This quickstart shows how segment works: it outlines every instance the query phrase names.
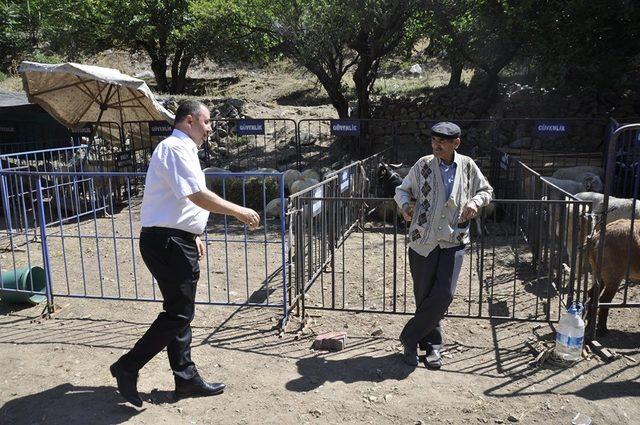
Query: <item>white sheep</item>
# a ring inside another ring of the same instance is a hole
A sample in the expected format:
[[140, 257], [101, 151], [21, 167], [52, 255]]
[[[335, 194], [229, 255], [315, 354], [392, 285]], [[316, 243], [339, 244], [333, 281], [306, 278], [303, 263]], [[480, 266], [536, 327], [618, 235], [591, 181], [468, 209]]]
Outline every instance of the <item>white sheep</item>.
[[[632, 199], [612, 197], [609, 197], [607, 212], [607, 224], [619, 219], [631, 219], [633, 208], [634, 200]], [[604, 196], [602, 193], [590, 192], [581, 192], [574, 195], [580, 200], [592, 202], [592, 213], [598, 217], [604, 213]], [[640, 219], [640, 200], [636, 200], [635, 205], [635, 215], [636, 219]]]
[[555, 171], [552, 175], [553, 178], [567, 180], [582, 181], [585, 173], [589, 173], [597, 175], [601, 180], [604, 180], [604, 171], [601, 167], [593, 166], [575, 166], [573, 167], [561, 168]]
[[[542, 180], [547, 182], [562, 189], [570, 194], [575, 195], [576, 193], [588, 191], [602, 192], [604, 186], [601, 179], [596, 174], [590, 173], [584, 173], [583, 176], [582, 181], [578, 182], [573, 180], [561, 179], [550, 177], [542, 177]], [[561, 199], [564, 197], [557, 193], [558, 191], [554, 189], [549, 197], [551, 199]]]
[[311, 178], [307, 179], [294, 181], [291, 186], [290, 193], [293, 194], [309, 188], [314, 185], [318, 183], [318, 180]]
[[286, 188], [291, 194], [291, 186], [295, 181], [303, 179], [302, 174], [297, 170], [293, 169], [289, 169], [284, 172], [285, 189]]
[[318, 172], [312, 169], [306, 169], [302, 171], [301, 175], [306, 179], [311, 178], [311, 179], [320, 180], [320, 176]]

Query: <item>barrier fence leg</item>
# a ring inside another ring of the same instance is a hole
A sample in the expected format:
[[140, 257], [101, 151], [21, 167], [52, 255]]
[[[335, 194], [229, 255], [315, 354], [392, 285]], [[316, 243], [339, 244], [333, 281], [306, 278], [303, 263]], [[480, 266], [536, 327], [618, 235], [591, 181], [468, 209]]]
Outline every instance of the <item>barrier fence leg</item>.
[[43, 263], [43, 267], [45, 271], [45, 286], [47, 301], [43, 314], [49, 317], [54, 311], [54, 302], [52, 288], [52, 280], [46, 232], [46, 226], [44, 206], [43, 201], [42, 186], [41, 179], [38, 177], [37, 184], [37, 189], [38, 197], [37, 201], [38, 207], [38, 219], [40, 228], [41, 236], [40, 238], [41, 242]]

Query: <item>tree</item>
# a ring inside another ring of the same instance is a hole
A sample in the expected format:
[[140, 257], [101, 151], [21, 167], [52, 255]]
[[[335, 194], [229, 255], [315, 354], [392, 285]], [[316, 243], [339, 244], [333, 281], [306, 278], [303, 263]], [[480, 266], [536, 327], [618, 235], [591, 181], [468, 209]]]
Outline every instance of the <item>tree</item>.
[[31, 0], [32, 8], [39, 18], [38, 37], [46, 50], [64, 56], [67, 60], [78, 61], [84, 55], [97, 53], [109, 47], [112, 43], [108, 32], [107, 23], [108, 22], [104, 9], [100, 7], [100, 0]]
[[441, 1], [429, 0], [428, 2], [434, 13], [433, 17], [439, 29], [447, 35], [453, 48], [454, 60], [462, 58], [484, 73], [485, 79], [483, 91], [484, 102], [479, 112], [484, 112], [497, 98], [501, 71], [515, 60], [517, 56], [528, 50], [528, 44], [533, 41], [531, 36], [536, 32], [532, 30], [537, 23], [540, 10], [539, 2], [532, 0], [513, 2], [505, 0], [445, 0]]
[[381, 60], [396, 50], [406, 36], [405, 27], [409, 21], [418, 11], [423, 2], [419, 0], [359, 0], [356, 7], [358, 20], [355, 36], [347, 43], [357, 54], [357, 64], [353, 77], [358, 104], [358, 118], [369, 118], [371, 113], [370, 108], [370, 95], [376, 80]]
[[531, 53], [538, 84], [567, 91], [590, 89], [600, 92], [611, 90], [619, 92], [633, 84], [637, 84], [637, 74], [640, 55], [640, 5], [636, 2], [624, 0], [594, 0], [587, 3], [575, 0], [553, 1], [553, 7], [546, 7], [547, 12], [540, 17], [535, 35], [536, 41], [532, 46]]
[[2, 1], [0, 4], [0, 63], [1, 69], [6, 69], [17, 56], [22, 51], [26, 48], [27, 42], [20, 24], [20, 9], [18, 5], [12, 2], [6, 2]]
[[421, 1], [415, 0], [404, 1], [398, 0], [312, 0], [308, 1], [256, 0], [249, 7], [262, 10], [262, 17], [256, 28], [272, 39], [274, 44], [274, 51], [288, 57], [315, 75], [326, 91], [339, 116], [344, 119], [349, 116], [348, 109], [347, 86], [342, 79], [352, 70], [358, 104], [358, 117], [367, 119], [370, 115], [370, 94], [378, 74], [379, 62], [398, 47], [405, 36], [404, 26], [417, 11]]

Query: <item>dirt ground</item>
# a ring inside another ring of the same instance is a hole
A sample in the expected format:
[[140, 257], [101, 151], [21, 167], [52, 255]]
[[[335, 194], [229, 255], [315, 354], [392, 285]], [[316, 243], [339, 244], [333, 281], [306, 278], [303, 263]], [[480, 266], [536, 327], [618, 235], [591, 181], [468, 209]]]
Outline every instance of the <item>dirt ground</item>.
[[[49, 319], [38, 319], [42, 306], [20, 309], [0, 303], [0, 424], [101, 424], [138, 423], [142, 424], [259, 423], [297, 424], [304, 423], [458, 424], [477, 423], [522, 423], [569, 424], [578, 413], [591, 417], [594, 424], [640, 424], [640, 366], [640, 313], [637, 309], [613, 310], [609, 321], [611, 332], [600, 341], [622, 356], [608, 364], [595, 356], [566, 369], [547, 363], [532, 368], [533, 355], [526, 342], [553, 340], [554, 330], [552, 325], [488, 319], [445, 319], [445, 366], [439, 371], [428, 370], [422, 365], [414, 369], [401, 362], [397, 337], [408, 316], [373, 313], [351, 313], [310, 309], [310, 324], [301, 332], [299, 318], [292, 317], [286, 332], [282, 335], [276, 330], [281, 311], [277, 308], [198, 306], [194, 324], [193, 356], [203, 377], [229, 385], [223, 396], [174, 401], [172, 375], [164, 352], [152, 360], [140, 373], [139, 389], [145, 402], [141, 410], [123, 403], [107, 367], [134, 344], [160, 311], [160, 304], [140, 301], [110, 301], [57, 297], [58, 311]], [[345, 297], [352, 307], [363, 300], [356, 291], [366, 269], [367, 308], [379, 310], [390, 302], [388, 285], [384, 297], [379, 291], [392, 280], [379, 278], [388, 273], [389, 261], [382, 267], [382, 231], [350, 236], [338, 256], [347, 260], [335, 266], [346, 278], [349, 289]], [[231, 279], [238, 287], [211, 286], [216, 301], [231, 296], [241, 300], [247, 272], [253, 291], [262, 280], [262, 266], [247, 271], [241, 266], [232, 268]], [[324, 331], [347, 331], [347, 349], [336, 353], [312, 351], [313, 336]], [[95, 280], [105, 276], [105, 288], [113, 288], [112, 270], [98, 271], [98, 250], [84, 248], [84, 264], [90, 290], [97, 290]], [[114, 228], [109, 216], [98, 220], [97, 234], [128, 236], [128, 211], [122, 210]], [[462, 313], [475, 293], [470, 291], [473, 272], [467, 261], [453, 310]], [[140, 259], [111, 258], [108, 249], [102, 251], [102, 268], [117, 262], [122, 271]], [[540, 292], [519, 290], [516, 297], [523, 306], [538, 299]], [[319, 282], [310, 293], [309, 306], [322, 307]], [[205, 277], [201, 277], [201, 300], [207, 296]], [[77, 285], [79, 267], [67, 271]], [[81, 233], [91, 235], [92, 221], [87, 221]], [[262, 255], [256, 251], [248, 257], [250, 266]], [[210, 270], [214, 279], [221, 279], [218, 265]], [[53, 261], [60, 262], [62, 249], [54, 249]], [[69, 261], [79, 261], [68, 244]], [[498, 259], [508, 264], [505, 252], [497, 251]], [[63, 280], [63, 268], [58, 268], [54, 279]], [[213, 244], [211, 257], [222, 254]], [[505, 288], [512, 287], [511, 279], [504, 279]], [[357, 255], [364, 245], [366, 258]], [[242, 258], [241, 250], [230, 256]], [[326, 272], [321, 284], [329, 282]], [[409, 298], [406, 311], [413, 309]], [[522, 314], [540, 313], [530, 309]], [[83, 290], [79, 285], [70, 292]]]
[[[194, 327], [193, 356], [203, 376], [229, 385], [221, 396], [173, 401], [171, 372], [164, 353], [156, 357], [140, 372], [139, 389], [145, 402], [141, 410], [122, 403], [107, 368], [143, 333], [161, 307], [155, 303], [58, 299], [60, 310], [49, 320], [34, 320], [40, 312], [40, 306], [17, 311], [4, 306], [0, 318], [0, 366], [2, 370], [0, 397], [0, 422], [8, 424], [59, 424], [178, 423], [182, 424], [221, 423], [247, 424], [352, 423], [427, 424], [506, 423], [518, 421], [522, 423], [569, 424], [577, 412], [591, 417], [594, 424], [639, 424], [640, 368], [640, 334], [636, 324], [628, 324], [629, 315], [621, 311], [612, 312], [612, 335], [603, 342], [625, 356], [607, 364], [593, 357], [564, 370], [546, 364], [539, 368], [527, 367], [534, 358], [524, 343], [531, 334], [549, 338], [553, 330], [547, 325], [464, 319], [446, 319], [447, 353], [444, 367], [439, 371], [408, 367], [400, 360], [396, 338], [406, 317], [314, 311], [311, 324], [303, 334], [295, 333], [297, 320], [293, 317], [289, 331], [280, 338], [273, 328], [278, 314], [277, 310], [198, 306]], [[310, 349], [314, 332], [345, 330], [348, 334], [348, 347], [339, 353], [315, 352]]]

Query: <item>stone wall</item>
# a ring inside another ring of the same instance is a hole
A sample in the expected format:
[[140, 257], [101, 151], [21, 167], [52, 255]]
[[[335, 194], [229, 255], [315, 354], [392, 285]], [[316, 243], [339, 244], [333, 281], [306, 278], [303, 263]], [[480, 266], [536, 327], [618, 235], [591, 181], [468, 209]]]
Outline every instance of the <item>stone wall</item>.
[[[382, 97], [375, 104], [373, 118], [395, 120], [395, 137], [398, 144], [399, 160], [403, 160], [402, 155], [412, 157], [428, 149], [428, 129], [432, 123], [442, 120], [451, 120], [460, 124], [463, 131], [462, 153], [476, 155], [487, 155], [493, 147], [509, 146], [520, 148], [542, 149], [552, 152], [588, 152], [601, 151], [606, 137], [610, 116], [621, 122], [636, 121], [638, 100], [631, 96], [617, 98], [614, 94], [596, 95], [562, 95], [515, 85], [502, 95], [501, 101], [484, 114], [477, 113], [484, 101], [478, 92], [467, 88], [455, 90], [440, 88], [429, 91], [422, 96], [407, 98]], [[553, 118], [560, 119], [565, 128], [563, 133], [546, 132], [538, 130], [538, 125], [553, 123]]]

